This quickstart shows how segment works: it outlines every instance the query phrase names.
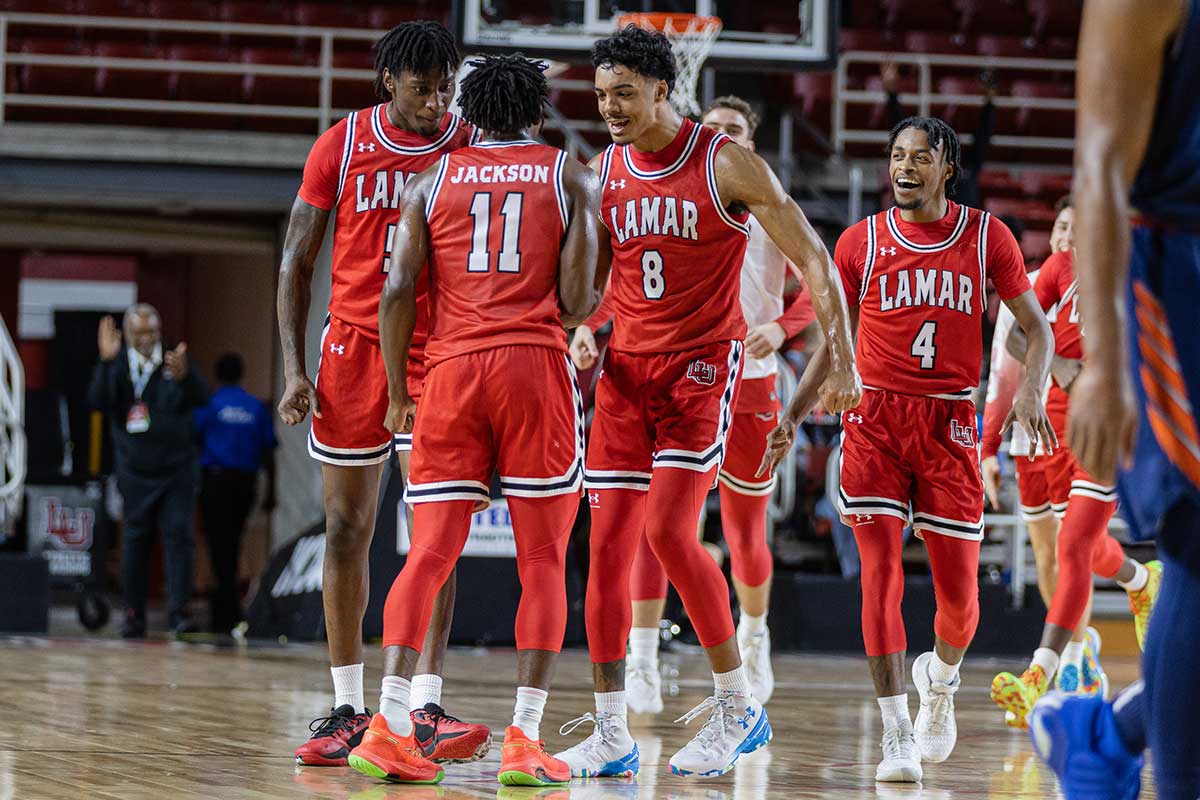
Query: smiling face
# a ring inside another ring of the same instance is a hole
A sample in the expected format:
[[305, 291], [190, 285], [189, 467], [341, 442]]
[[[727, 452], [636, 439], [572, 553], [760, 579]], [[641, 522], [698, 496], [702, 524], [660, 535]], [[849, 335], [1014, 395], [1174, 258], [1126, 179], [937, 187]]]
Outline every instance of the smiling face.
[[1073, 246], [1073, 230], [1074, 212], [1072, 206], [1065, 206], [1057, 215], [1050, 237], [1051, 252], [1064, 252], [1070, 250]]
[[612, 64], [599, 66], [596, 70], [594, 85], [599, 111], [607, 126], [613, 142], [622, 145], [634, 142], [656, 122], [658, 105], [667, 101], [668, 92], [667, 81], [644, 76], [622, 65]]
[[944, 201], [946, 183], [953, 173], [953, 166], [946, 160], [944, 143], [939, 143], [938, 148], [931, 148], [927, 134], [918, 128], [906, 128], [898, 134], [891, 150], [889, 172], [896, 206], [903, 210], [913, 211], [918, 209], [940, 207]]
[[453, 74], [447, 76], [438, 71], [423, 73], [402, 71], [397, 78], [385, 69], [383, 82], [392, 99], [391, 106], [395, 113], [392, 122], [398, 122], [400, 127], [411, 132], [430, 138], [435, 136], [455, 94], [455, 83]]
[[161, 328], [159, 319], [156, 313], [131, 313], [126, 316], [124, 324], [124, 332], [128, 344], [146, 359], [151, 358], [157, 345], [161, 342]]

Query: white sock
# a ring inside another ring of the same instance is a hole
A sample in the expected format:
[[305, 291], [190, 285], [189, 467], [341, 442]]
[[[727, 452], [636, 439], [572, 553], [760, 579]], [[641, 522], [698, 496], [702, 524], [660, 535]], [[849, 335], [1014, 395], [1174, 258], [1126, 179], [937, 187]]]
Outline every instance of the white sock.
[[443, 680], [440, 676], [432, 674], [418, 674], [412, 680], [412, 695], [410, 701], [412, 709], [422, 709], [426, 705], [430, 703], [441, 705], [441, 700]]
[[908, 703], [908, 695], [907, 693], [893, 696], [876, 698], [880, 708], [885, 731], [898, 727], [911, 730], [912, 726]]
[[765, 632], [767, 628], [766, 621], [767, 615], [764, 611], [763, 615], [755, 616], [742, 612], [738, 626], [738, 631], [743, 632], [748, 636], [754, 636]]
[[930, 679], [934, 682], [949, 686], [954, 684], [958, 676], [960, 664], [949, 664], [941, 660], [936, 651], [934, 651], [933, 656], [928, 665], [927, 671]]
[[627, 719], [626, 695], [624, 690], [601, 693], [594, 693], [597, 713], [609, 714], [623, 720]]
[[630, 646], [630, 664], [653, 668], [657, 666], [658, 662], [659, 632], [658, 628], [645, 628], [635, 627], [630, 630], [629, 638]]
[[1062, 654], [1060, 661], [1060, 669], [1073, 664], [1077, 669], [1081, 669], [1083, 660], [1084, 650], [1083, 642], [1070, 641], [1066, 646]]
[[1134, 561], [1135, 570], [1135, 574], [1129, 581], [1125, 582], [1117, 581], [1118, 585], [1128, 592], [1140, 591], [1145, 588], [1149, 577], [1149, 572], [1145, 566], [1139, 562]]
[[545, 705], [549, 692], [530, 687], [518, 687], [516, 694], [516, 701], [514, 715], [512, 724], [520, 729], [531, 740], [536, 742], [540, 739], [539, 728]]
[[401, 736], [406, 736], [412, 733], [413, 729], [410, 713], [411, 684], [409, 680], [396, 676], [388, 676], [383, 678], [380, 705], [380, 711], [387, 723], [388, 728], [393, 732]]
[[752, 692], [744, 666], [739, 667], [724, 673], [712, 673], [715, 687], [719, 691], [729, 691], [737, 694], [750, 696]]
[[363, 663], [331, 667], [331, 671], [335, 692], [334, 708], [344, 705], [351, 705], [356, 713], [365, 713], [365, 704], [363, 686]]
[[1048, 680], [1052, 680], [1058, 669], [1060, 661], [1059, 654], [1049, 648], [1039, 647], [1035, 651], [1031, 664], [1042, 667]]

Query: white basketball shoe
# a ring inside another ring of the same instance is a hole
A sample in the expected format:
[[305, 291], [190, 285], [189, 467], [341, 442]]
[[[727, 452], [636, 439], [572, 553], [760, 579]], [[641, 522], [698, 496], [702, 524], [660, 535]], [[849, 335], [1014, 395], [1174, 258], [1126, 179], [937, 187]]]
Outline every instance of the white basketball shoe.
[[741, 755], [752, 752], [767, 744], [772, 739], [772, 730], [765, 710], [760, 702], [752, 696], [718, 690], [715, 695], [708, 698], [676, 721], [686, 723], [708, 712], [708, 718], [694, 738], [670, 758], [670, 770], [676, 775], [709, 778], [723, 775], [733, 768]]
[[915, 740], [921, 760], [930, 763], [939, 763], [947, 759], [955, 747], [957, 734], [953, 697], [961, 683], [961, 677], [956, 675], [952, 685], [933, 681], [928, 674], [928, 666], [933, 657], [933, 652], [925, 652], [915, 660], [912, 672], [913, 681], [920, 695], [920, 709], [917, 715], [914, 730]]
[[560, 734], [567, 735], [580, 725], [589, 721], [594, 724], [594, 731], [580, 743], [555, 756], [570, 766], [572, 777], [598, 777], [635, 776], [640, 768], [638, 748], [630, 734], [625, 719], [612, 714], [597, 712], [596, 714], [588, 713], [566, 723], [560, 729]]
[[757, 634], [748, 634], [739, 629], [737, 639], [742, 661], [745, 667], [754, 697], [765, 705], [771, 698], [774, 688], [774, 677], [770, 658], [771, 646], [769, 629], [765, 628], [762, 632]]
[[642, 714], [656, 714], [663, 710], [661, 675], [657, 667], [633, 662], [629, 662], [625, 680], [626, 702], [630, 712]]
[[923, 773], [912, 728], [896, 726], [885, 730], [882, 739], [883, 759], [877, 767], [875, 780], [881, 782], [908, 782], [919, 783], [922, 779]]

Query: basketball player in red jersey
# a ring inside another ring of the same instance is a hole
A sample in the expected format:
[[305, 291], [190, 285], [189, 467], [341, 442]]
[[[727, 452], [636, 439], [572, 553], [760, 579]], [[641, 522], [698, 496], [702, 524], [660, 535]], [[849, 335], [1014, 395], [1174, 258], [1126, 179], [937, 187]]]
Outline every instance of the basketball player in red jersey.
[[680, 117], [668, 101], [677, 73], [669, 42], [665, 36], [630, 26], [593, 46], [597, 102], [615, 143], [590, 164], [600, 174], [603, 191], [602, 214], [613, 256], [614, 333], [597, 391], [595, 416], [587, 456], [586, 482], [592, 514], [590, 570], [585, 611], [598, 712], [580, 718], [596, 724], [590, 737], [560, 755], [577, 777], [637, 772], [638, 752], [625, 724], [624, 659], [631, 618], [630, 565], [643, 534], [680, 594], [711, 664], [716, 691], [684, 718], [708, 717], [696, 737], [670, 759], [671, 771], [681, 775], [715, 776], [730, 770], [740, 756], [769, 742], [772, 730], [741, 663], [723, 575], [695, 536], [699, 513], [723, 459], [742, 364], [745, 323], [739, 304], [739, 281], [751, 213], [788, 259], [801, 267], [836, 363], [823, 392], [829, 407], [840, 410], [855, 405], [862, 394], [852, 351], [845, 301], [821, 241], [761, 158], [719, 133]]
[[[535, 143], [530, 137], [541, 121], [548, 88], [541, 64], [513, 55], [483, 58], [462, 84], [462, 114], [482, 132], [478, 145], [448, 154], [406, 186], [394, 258], [379, 307], [380, 334], [389, 382], [388, 428], [414, 432], [413, 468], [406, 499], [415, 506], [411, 553], [388, 595], [384, 617], [385, 674], [380, 709], [349, 763], [363, 773], [397, 782], [437, 782], [443, 771], [420, 755], [409, 714], [410, 685], [437, 588], [446, 580], [466, 541], [474, 504], [488, 501], [488, 481], [496, 470], [513, 520], [522, 595], [516, 621], [519, 685], [513, 722], [506, 731], [498, 779], [505, 785], [555, 785], [570, 781], [570, 767], [546, 754], [538, 730], [566, 624], [565, 553], [583, 485], [583, 404], [567, 353], [563, 321], [574, 326], [595, 309], [600, 193], [595, 175], [557, 149]], [[418, 412], [408, 391], [408, 353], [417, 316], [416, 285], [428, 259], [431, 309], [425, 394]]]
[[[883, 754], [875, 780], [909, 782], [922, 778], [921, 760], [938, 763], [948, 757], [957, 739], [952, 699], [959, 686], [958, 668], [978, 623], [978, 563], [984, 502], [971, 393], [980, 376], [986, 281], [991, 280], [1029, 339], [1025, 377], [1005, 426], [1017, 422], [1031, 435], [1030, 457], [1039, 439], [1049, 451], [1057, 444], [1040, 398], [1053, 347], [1050, 329], [1027, 279], [1019, 246], [1006, 226], [990, 214], [949, 201], [960, 171], [958, 135], [940, 119], [913, 116], [895, 126], [889, 140], [890, 174], [896, 206], [855, 225], [841, 235], [835, 253], [857, 328], [857, 351], [866, 390], [860, 407], [843, 415], [842, 464], [839, 512], [854, 529], [862, 561], [863, 637], [884, 723]], [[904, 578], [901, 560], [903, 528], [909, 521], [926, 543], [938, 606], [935, 622], [936, 648], [916, 658], [912, 673], [922, 701], [914, 732], [904, 688], [905, 632], [901, 611]], [[823, 346], [809, 365], [779, 427], [770, 435], [763, 470], [779, 461], [791, 445], [796, 425], [808, 414], [826, 369]]]
[[[1161, 577], [1161, 564], [1155, 561], [1145, 566], [1126, 556], [1120, 544], [1107, 533], [1107, 525], [1117, 506], [1117, 487], [1102, 483], [1082, 469], [1065, 443], [1071, 389], [1083, 366], [1083, 333], [1080, 322], [1080, 298], [1074, 271], [1072, 250], [1053, 254], [1044, 263], [1036, 281], [1035, 292], [1043, 310], [1054, 313], [1055, 358], [1052, 383], [1046, 405], [1057, 436], [1064, 445], [1048, 459], [1045, 469], [1052, 503], [1066, 503], [1066, 514], [1057, 540], [1058, 578], [1040, 644], [1029, 666], [1020, 677], [1007, 672], [998, 674], [992, 682], [991, 698], [1006, 711], [1006, 723], [1013, 727], [1027, 727], [1026, 717], [1048, 689], [1060, 667], [1078, 666], [1082, 647], [1071, 635], [1087, 624], [1091, 595], [1092, 573], [1115, 580], [1127, 593], [1135, 618], [1137, 639], [1142, 644]], [[1025, 338], [1014, 330], [1009, 338], [1009, 349], [1015, 357], [1024, 356]], [[1077, 692], [1077, 681], [1063, 681], [1071, 672], [1060, 674], [1059, 689]]]
[[[280, 271], [278, 311], [286, 384], [278, 412], [285, 423], [296, 426], [312, 411], [309, 453], [321, 463], [326, 519], [323, 597], [335, 698], [332, 714], [313, 723], [313, 737], [295, 752], [297, 762], [304, 765], [343, 766], [369, 723], [362, 688], [362, 620], [367, 604], [369, 547], [373, 533], [381, 467], [393, 448], [392, 433], [385, 427], [386, 379], [378, 342], [377, 311], [380, 292], [391, 262], [391, 236], [405, 182], [449, 151], [469, 144], [470, 128], [447, 112], [459, 59], [452, 35], [436, 22], [410, 22], [394, 28], [375, 45], [376, 91], [386, 102], [352, 114], [325, 132], [312, 147], [290, 219]], [[428, 706], [419, 709], [423, 743], [434, 758], [467, 759], [485, 754], [491, 735], [485, 726], [467, 725], [445, 715], [440, 707], [441, 665], [453, 610], [454, 579], [440, 590], [421, 681]], [[319, 377], [315, 385], [306, 375], [304, 345], [313, 270], [331, 212], [335, 217], [331, 300], [322, 338]], [[420, 348], [414, 354], [413, 393], [420, 393]], [[402, 469], [408, 470], [405, 442], [397, 442]]]

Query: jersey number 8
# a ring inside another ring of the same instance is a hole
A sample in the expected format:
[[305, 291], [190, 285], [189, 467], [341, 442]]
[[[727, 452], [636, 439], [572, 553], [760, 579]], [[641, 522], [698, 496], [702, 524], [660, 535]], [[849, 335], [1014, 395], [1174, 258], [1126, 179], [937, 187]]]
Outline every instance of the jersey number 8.
[[645, 250], [642, 255], [643, 289], [646, 298], [652, 300], [660, 299], [665, 291], [665, 278], [663, 272], [663, 261], [661, 253], [656, 250]]

